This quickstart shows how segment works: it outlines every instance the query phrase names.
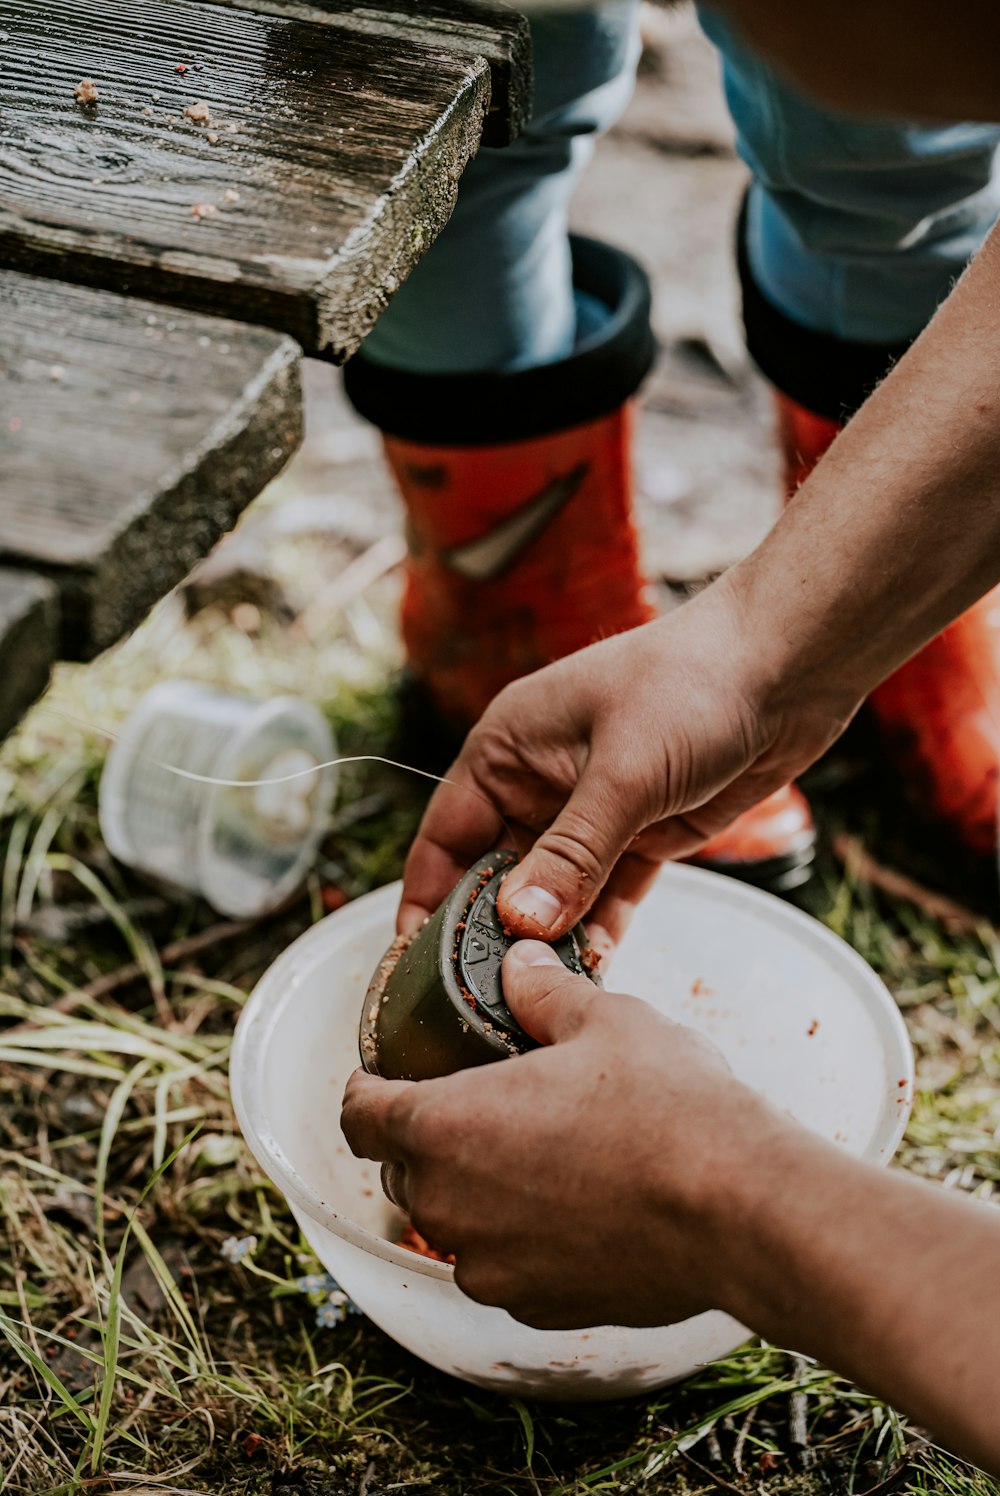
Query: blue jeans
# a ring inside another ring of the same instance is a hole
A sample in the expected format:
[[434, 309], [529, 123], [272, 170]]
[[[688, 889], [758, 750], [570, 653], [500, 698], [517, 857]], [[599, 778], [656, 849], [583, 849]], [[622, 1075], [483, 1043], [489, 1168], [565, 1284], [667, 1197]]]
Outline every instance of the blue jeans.
[[[703, 28], [722, 53], [725, 88], [741, 151], [753, 174], [745, 222], [750, 273], [769, 302], [788, 318], [810, 331], [869, 344], [905, 343], [921, 330], [1000, 214], [999, 127], [967, 124], [939, 127], [860, 121], [813, 104], [777, 77], [707, 5], [701, 12]], [[572, 349], [578, 318], [596, 314], [573, 299], [567, 236], [567, 201], [600, 133], [614, 123], [631, 96], [637, 52], [637, 0], [608, 0], [596, 10], [557, 13], [533, 20], [536, 88], [532, 118], [520, 140], [503, 150], [483, 149], [462, 178], [455, 214], [365, 342], [365, 355], [373, 361], [417, 373], [513, 370], [563, 357]]]

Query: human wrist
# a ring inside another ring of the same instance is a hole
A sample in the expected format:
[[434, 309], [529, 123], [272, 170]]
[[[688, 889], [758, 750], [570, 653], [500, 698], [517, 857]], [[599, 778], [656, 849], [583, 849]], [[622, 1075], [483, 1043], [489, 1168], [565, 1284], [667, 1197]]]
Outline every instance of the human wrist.
[[781, 544], [765, 541], [760, 548], [728, 571], [715, 585], [727, 589], [727, 607], [734, 620], [734, 657], [745, 679], [752, 684], [753, 704], [777, 734], [788, 718], [811, 718], [839, 729], [848, 721], [867, 694], [882, 677], [881, 658], [871, 649], [864, 657], [858, 649], [845, 647], [845, 640], [864, 636], [863, 620], [849, 617], [840, 596], [825, 597], [815, 586], [806, 592], [807, 573], [796, 574], [789, 566]]
[[724, 1110], [724, 1133], [708, 1155], [713, 1165], [703, 1171], [694, 1192], [693, 1204], [702, 1259], [709, 1265], [711, 1304], [775, 1343], [795, 1343], [805, 1285], [811, 1280], [812, 1228], [802, 1202], [815, 1192], [817, 1179], [833, 1190], [840, 1154], [803, 1127], [782, 1115], [750, 1089], [733, 1081], [734, 1090]]

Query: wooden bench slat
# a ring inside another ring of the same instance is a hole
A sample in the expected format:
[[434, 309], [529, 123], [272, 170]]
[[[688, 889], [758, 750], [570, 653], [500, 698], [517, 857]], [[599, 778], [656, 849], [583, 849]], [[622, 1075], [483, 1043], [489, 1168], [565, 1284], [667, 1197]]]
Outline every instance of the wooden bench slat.
[[58, 610], [56, 586], [45, 578], [0, 567], [0, 738], [12, 728], [26, 709], [46, 688], [52, 666], [58, 656]]
[[8, 271], [0, 271], [0, 563], [17, 562], [59, 583], [64, 657], [87, 658], [118, 639], [200, 560], [293, 452], [301, 437], [300, 351], [293, 341], [271, 331]]
[[507, 5], [490, 0], [211, 0], [211, 3], [327, 24], [333, 22], [370, 36], [384, 36], [407, 42], [415, 40], [473, 56], [484, 56], [491, 68], [491, 97], [483, 134], [483, 145], [502, 148], [517, 137], [530, 111], [532, 92], [531, 40], [527, 18]]
[[[479, 144], [489, 92], [489, 66], [483, 58], [335, 26], [183, 0], [4, 0], [3, 109], [0, 119], [0, 262], [13, 267], [270, 325], [295, 336], [307, 350], [341, 359], [353, 351], [451, 213], [461, 169]], [[94, 79], [100, 99], [91, 107], [76, 103], [73, 92], [83, 78]], [[201, 101], [209, 105], [211, 124], [198, 125], [183, 112]]]

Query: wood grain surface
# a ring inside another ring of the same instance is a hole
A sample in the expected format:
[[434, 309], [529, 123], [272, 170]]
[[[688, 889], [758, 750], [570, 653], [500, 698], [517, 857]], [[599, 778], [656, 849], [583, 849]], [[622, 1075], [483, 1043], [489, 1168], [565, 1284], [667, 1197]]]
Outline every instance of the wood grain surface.
[[490, 63], [491, 97], [483, 133], [483, 144], [500, 148], [516, 138], [530, 110], [532, 82], [530, 33], [526, 16], [495, 0], [211, 0], [215, 2], [257, 12], [325, 23], [335, 22], [369, 36], [382, 36], [444, 47], [471, 56], [482, 56]]
[[[450, 215], [461, 171], [479, 143], [491, 82], [484, 58], [344, 27], [182, 0], [3, 0], [0, 17], [3, 94], [0, 112], [0, 264], [269, 325], [294, 336], [308, 350], [341, 360], [352, 352]], [[97, 86], [96, 103], [78, 103], [74, 93], [85, 78]]]
[[[201, 559], [299, 444], [301, 430], [300, 351], [293, 341], [271, 331], [7, 271], [0, 271], [0, 565], [23, 567], [58, 584], [61, 652], [67, 658], [87, 658], [117, 640]], [[0, 649], [0, 677], [9, 670], [5, 649]]]
[[12, 728], [25, 709], [45, 690], [51, 667], [57, 657], [58, 635], [56, 596], [56, 587], [44, 578], [0, 568], [0, 738]]

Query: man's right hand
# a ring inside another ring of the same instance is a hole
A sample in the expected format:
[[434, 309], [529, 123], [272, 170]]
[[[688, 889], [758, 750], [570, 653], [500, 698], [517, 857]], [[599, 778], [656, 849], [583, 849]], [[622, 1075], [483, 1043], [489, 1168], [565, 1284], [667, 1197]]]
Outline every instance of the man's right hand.
[[429, 807], [407, 862], [399, 926], [411, 932], [432, 912], [474, 860], [495, 845], [513, 845], [524, 859], [506, 878], [498, 907], [515, 934], [552, 941], [586, 915], [597, 948], [619, 940], [631, 912], [665, 860], [689, 854], [739, 814], [810, 764], [844, 728], [857, 702], [797, 700], [794, 714], [779, 706], [779, 672], [768, 667], [766, 634], [750, 635], [736, 574], [729, 574], [669, 617], [594, 645], [505, 688], [483, 716]]

